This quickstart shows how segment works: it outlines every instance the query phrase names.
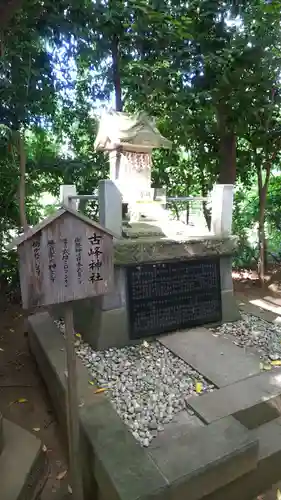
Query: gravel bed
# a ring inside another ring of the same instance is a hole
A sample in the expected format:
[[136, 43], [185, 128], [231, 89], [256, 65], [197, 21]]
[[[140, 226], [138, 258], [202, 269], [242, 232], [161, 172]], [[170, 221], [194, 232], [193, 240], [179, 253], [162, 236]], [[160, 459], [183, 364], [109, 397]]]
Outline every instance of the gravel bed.
[[232, 323], [226, 323], [216, 328], [209, 329], [214, 332], [215, 332], [219, 335], [225, 335], [230, 334], [235, 337], [235, 344], [241, 347], [254, 347], [258, 352], [262, 361], [275, 361], [281, 359], [281, 326], [275, 324], [264, 320], [251, 314], [243, 313], [241, 315], [242, 319]]
[[[129, 346], [121, 348], [110, 348], [104, 351], [96, 351], [80, 339], [76, 339], [76, 353], [89, 371], [89, 378], [99, 387], [107, 389], [105, 393], [110, 399], [117, 412], [130, 429], [134, 436], [143, 446], [147, 447], [158, 433], [164, 430], [165, 425], [172, 421], [174, 416], [186, 407], [186, 403], [189, 397], [203, 393], [212, 391], [216, 388], [200, 374], [157, 341], [147, 342], [134, 346]], [[63, 322], [57, 323], [63, 332], [64, 327]], [[187, 409], [192, 415], [193, 411]]]
[[[122, 348], [113, 348], [103, 351], [95, 351], [80, 338], [76, 340], [76, 353], [89, 371], [89, 378], [99, 387], [107, 389], [105, 393], [110, 399], [117, 412], [130, 429], [134, 436], [143, 446], [147, 447], [158, 433], [164, 430], [165, 425], [172, 421], [174, 416], [185, 408], [188, 398], [198, 393], [198, 384], [202, 393], [213, 391], [216, 388], [201, 375], [157, 341], [145, 342], [136, 346], [129, 346]], [[231, 334], [234, 338], [233, 342], [241, 348], [254, 347], [257, 351], [262, 361], [267, 363], [281, 359], [281, 327], [250, 314], [242, 313], [241, 320], [231, 323], [226, 323], [210, 330], [219, 335], [226, 335]], [[61, 331], [65, 331], [63, 321], [56, 321]]]

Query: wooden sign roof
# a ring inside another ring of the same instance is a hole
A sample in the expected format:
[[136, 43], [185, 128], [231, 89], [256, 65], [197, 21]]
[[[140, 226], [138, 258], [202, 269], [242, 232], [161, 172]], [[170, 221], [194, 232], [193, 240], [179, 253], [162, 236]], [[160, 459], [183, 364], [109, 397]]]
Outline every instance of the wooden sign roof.
[[42, 306], [46, 306], [79, 300], [105, 294], [111, 291], [113, 286], [113, 234], [87, 217], [67, 207], [63, 207], [21, 236], [13, 241], [12, 246], [16, 246], [18, 250], [22, 304], [24, 309]]
[[8, 247], [8, 251], [20, 245], [29, 239], [52, 223], [66, 213], [70, 213], [78, 219], [87, 224], [90, 225], [104, 233], [115, 238], [119, 238], [119, 236], [115, 234], [103, 227], [98, 223], [89, 218], [85, 215], [81, 213], [66, 206], [62, 206], [62, 207], [48, 217], [31, 228], [25, 233], [19, 236], [12, 241]]

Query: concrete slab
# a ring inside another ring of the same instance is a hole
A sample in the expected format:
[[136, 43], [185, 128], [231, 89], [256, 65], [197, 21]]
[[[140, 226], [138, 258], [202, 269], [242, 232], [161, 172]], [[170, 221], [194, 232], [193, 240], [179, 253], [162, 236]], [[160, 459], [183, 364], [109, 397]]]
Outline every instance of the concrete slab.
[[252, 500], [268, 489], [281, 478], [280, 466], [281, 460], [281, 417], [271, 422], [265, 424], [250, 432], [259, 440], [258, 463], [257, 468], [235, 480], [227, 485], [204, 497], [204, 500]]
[[171, 499], [189, 498], [187, 500], [197, 500], [223, 486], [255, 468], [257, 464], [258, 442], [243, 426], [230, 417], [218, 421], [199, 430], [197, 429], [185, 435], [175, 439], [158, 448], [152, 449], [149, 453], [162, 473], [170, 483]]
[[175, 415], [172, 422], [166, 424], [163, 431], [159, 433], [155, 439], [154, 438], [150, 445], [150, 448], [157, 448], [164, 445], [174, 439], [182, 436], [196, 429], [200, 429], [206, 425], [195, 415], [190, 415], [187, 411], [183, 410]]
[[269, 310], [265, 305], [265, 301], [261, 302], [254, 297], [250, 297], [245, 295], [241, 293], [237, 293], [236, 296], [239, 307], [242, 312], [256, 316], [266, 321], [274, 323], [279, 325], [281, 322], [281, 316], [274, 311], [274, 309]]
[[281, 412], [281, 370], [277, 369], [271, 372], [263, 372], [258, 375], [213, 392], [197, 397], [193, 397], [188, 400], [188, 404], [206, 423], [210, 423], [227, 416], [232, 415], [250, 430], [280, 416]]
[[260, 372], [260, 359], [252, 354], [247, 354], [240, 348], [227, 339], [215, 336], [211, 331], [204, 328], [190, 329], [192, 330], [178, 332], [163, 336], [158, 339], [162, 344], [197, 370], [218, 387], [223, 387], [257, 374]]
[[39, 481], [46, 472], [45, 467], [46, 458], [42, 448], [42, 444], [35, 436], [11, 422], [3, 419], [3, 432], [5, 440], [3, 449], [0, 458], [0, 494], [1, 500], [31, 500], [35, 497], [36, 487]]

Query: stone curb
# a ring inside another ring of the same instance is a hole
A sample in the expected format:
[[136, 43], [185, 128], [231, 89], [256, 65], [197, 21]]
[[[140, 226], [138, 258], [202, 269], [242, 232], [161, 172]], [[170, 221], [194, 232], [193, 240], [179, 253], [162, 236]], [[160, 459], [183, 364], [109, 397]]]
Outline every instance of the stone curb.
[[[172, 453], [169, 454], [170, 445], [166, 450], [146, 450], [137, 443], [104, 394], [95, 394], [94, 387], [89, 384], [89, 375], [81, 361], [77, 359], [77, 378], [80, 403], [81, 455], [85, 500], [90, 500], [94, 497], [99, 500], [177, 500], [187, 495], [196, 500], [247, 473], [257, 466], [258, 440], [252, 435], [245, 428], [231, 417], [205, 427], [199, 431], [190, 432], [183, 440], [173, 440]], [[46, 383], [62, 428], [66, 431], [65, 402], [65, 361], [64, 340], [48, 313], [40, 313], [29, 317], [29, 337], [31, 350], [35, 356], [41, 373]], [[208, 451], [201, 465], [202, 450], [207, 447]], [[179, 452], [182, 457], [179, 461], [175, 460]]]
[[[163, 499], [162, 493], [168, 484], [166, 479], [143, 448], [137, 443], [104, 394], [95, 394], [95, 387], [89, 385], [89, 375], [81, 361], [77, 358], [77, 370], [78, 394], [81, 406], [80, 411], [81, 452], [85, 500], [96, 498], [100, 500], [118, 499], [127, 500], [158, 498], [158, 494]], [[64, 373], [66, 365], [64, 347], [64, 340], [48, 313], [39, 313], [28, 318], [30, 346], [39, 366], [40, 371], [46, 384], [62, 429], [66, 432], [65, 397], [66, 386]]]

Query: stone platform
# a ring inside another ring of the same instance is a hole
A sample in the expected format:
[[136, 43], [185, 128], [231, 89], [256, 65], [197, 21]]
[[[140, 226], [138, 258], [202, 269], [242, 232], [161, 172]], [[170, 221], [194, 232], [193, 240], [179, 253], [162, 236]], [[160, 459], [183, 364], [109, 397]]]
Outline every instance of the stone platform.
[[[233, 293], [233, 287], [231, 271], [232, 267], [232, 254], [235, 248], [235, 237], [216, 237], [211, 235], [203, 237], [176, 240], [163, 236], [150, 236], [144, 233], [130, 233], [128, 237], [115, 242], [114, 249], [114, 278], [115, 282], [114, 291], [106, 296], [73, 303], [75, 328], [94, 349], [102, 350], [114, 346], [125, 346], [136, 342], [130, 332], [129, 311], [130, 307], [128, 295], [129, 295], [126, 276], [128, 266], [134, 265], [159, 263], [200, 261], [215, 258], [219, 260], [219, 272], [221, 307], [221, 322], [236, 321], [240, 316]], [[55, 310], [56, 317], [60, 316], [60, 307]]]
[[44, 485], [44, 478], [48, 473], [46, 454], [42, 448], [42, 443], [36, 437], [19, 426], [7, 420], [0, 417], [0, 433], [2, 436], [2, 452], [0, 449], [0, 496], [1, 500], [35, 500], [40, 492], [40, 490]]
[[[212, 393], [189, 398], [187, 411], [180, 412], [148, 449], [141, 447], [115, 411], [109, 399], [103, 394], [95, 394], [94, 387], [89, 384], [89, 374], [81, 362], [77, 360], [79, 398], [82, 404], [80, 410], [81, 442], [81, 456], [86, 500], [94, 497], [100, 500], [148, 500], [152, 498], [162, 500], [192, 499], [217, 500], [234, 499], [249, 500], [264, 491], [280, 478], [281, 440], [281, 420], [279, 409], [279, 401], [281, 393], [281, 369], [268, 373], [259, 373], [258, 358], [221, 339], [205, 339], [209, 346], [205, 350], [205, 369], [201, 351], [196, 353], [196, 346], [202, 350], [205, 345], [199, 342], [208, 334], [202, 328], [162, 338], [162, 342], [171, 350], [184, 357], [189, 356], [188, 363], [194, 363], [203, 376], [217, 378], [213, 383], [219, 388]], [[29, 335], [30, 345], [48, 389], [63, 429], [66, 429], [65, 406], [65, 363], [64, 340], [47, 312], [29, 317]], [[221, 379], [215, 375], [219, 370], [221, 357]], [[183, 346], [189, 343], [191, 355]], [[227, 374], [227, 359], [232, 358]], [[212, 372], [210, 368], [212, 364], [216, 367]]]

